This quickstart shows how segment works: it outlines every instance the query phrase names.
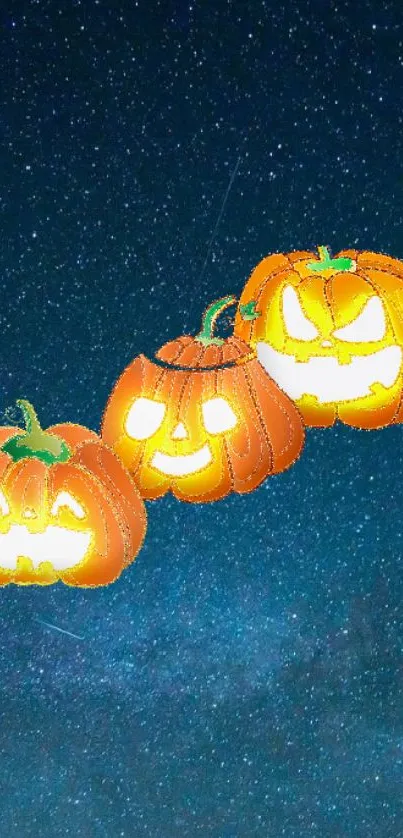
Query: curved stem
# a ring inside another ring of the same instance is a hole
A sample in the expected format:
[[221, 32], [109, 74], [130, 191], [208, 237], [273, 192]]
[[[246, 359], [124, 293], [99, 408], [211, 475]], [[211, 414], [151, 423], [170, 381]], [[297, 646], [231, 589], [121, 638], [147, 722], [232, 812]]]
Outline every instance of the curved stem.
[[26, 431], [22, 434], [18, 434], [8, 439], [1, 448], [15, 460], [21, 459], [25, 457], [36, 457], [49, 464], [56, 462], [65, 462], [70, 456], [70, 450], [64, 441], [59, 437], [43, 430], [40, 425], [38, 418], [33, 406], [28, 400], [22, 399], [18, 399], [16, 403], [23, 413]]
[[196, 335], [194, 339], [206, 345], [212, 345], [210, 344], [220, 345], [224, 343], [224, 340], [213, 336], [213, 331], [217, 320], [224, 310], [237, 302], [237, 298], [233, 296], [227, 296], [212, 303], [206, 310], [202, 320], [202, 330]]
[[20, 408], [23, 414], [25, 424], [26, 434], [34, 438], [39, 436], [44, 433], [41, 427], [35, 410], [30, 402], [24, 399], [17, 399], [16, 403]]

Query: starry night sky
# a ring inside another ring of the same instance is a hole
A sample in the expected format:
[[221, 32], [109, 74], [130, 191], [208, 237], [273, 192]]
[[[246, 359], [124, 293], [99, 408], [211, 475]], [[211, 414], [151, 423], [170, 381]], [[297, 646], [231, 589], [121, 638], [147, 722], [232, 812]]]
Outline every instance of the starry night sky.
[[[302, 456], [291, 469], [264, 482], [254, 493], [203, 505], [181, 503], [170, 496], [147, 503], [148, 532], [139, 556], [114, 585], [94, 590], [10, 586], [0, 589], [0, 791], [0, 834], [11, 838], [77, 836], [88, 838], [346, 838], [403, 837], [403, 734], [402, 427], [369, 432], [339, 426], [308, 431]], [[98, 431], [105, 403], [119, 373], [141, 351], [149, 357], [167, 340], [199, 330], [202, 311], [215, 298], [240, 292], [253, 267], [268, 253], [318, 247], [371, 249], [403, 259], [403, 12], [400, 1], [248, 0], [110, 0], [4, 0], [0, 10], [1, 424], [22, 423], [15, 399], [30, 399], [44, 427], [61, 421], [78, 422]], [[46, 621], [75, 634], [79, 640], [43, 625]]]

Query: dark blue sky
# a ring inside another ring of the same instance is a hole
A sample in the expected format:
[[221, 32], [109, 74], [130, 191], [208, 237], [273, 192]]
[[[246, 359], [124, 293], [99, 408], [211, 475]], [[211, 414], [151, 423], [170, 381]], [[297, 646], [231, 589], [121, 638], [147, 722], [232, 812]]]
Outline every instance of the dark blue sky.
[[[267, 480], [256, 492], [201, 506], [180, 503], [169, 496], [148, 504], [148, 534], [137, 560], [113, 586], [92, 591], [65, 588], [0, 588], [0, 746], [1, 832], [11, 838], [77, 836], [96, 838], [346, 838], [403, 837], [403, 679], [401, 427], [363, 433], [340, 425], [328, 430], [308, 430], [303, 455], [289, 471]], [[1, 421], [19, 397], [33, 402], [44, 426], [70, 420], [98, 430], [107, 397], [119, 373], [141, 351], [150, 357], [165, 341], [199, 329], [201, 313], [214, 298], [240, 292], [253, 267], [269, 252], [329, 247], [371, 249], [403, 259], [403, 178], [402, 161], [403, 16], [400, 2], [259, 2], [144, 0], [135, 2], [19, 0], [0, 9], [0, 283]], [[80, 641], [43, 626], [49, 622], [84, 638]], [[220, 219], [220, 210], [239, 157], [239, 164]]]

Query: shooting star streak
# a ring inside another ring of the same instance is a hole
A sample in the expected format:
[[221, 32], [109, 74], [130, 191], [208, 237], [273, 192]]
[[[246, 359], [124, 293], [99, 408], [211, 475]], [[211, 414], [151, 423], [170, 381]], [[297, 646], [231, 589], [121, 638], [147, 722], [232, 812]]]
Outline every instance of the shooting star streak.
[[203, 277], [209, 258], [211, 249], [220, 223], [224, 212], [228, 197], [240, 165], [241, 159], [241, 155], [239, 155], [236, 163], [231, 175], [229, 183], [225, 194], [222, 203], [212, 234], [209, 241], [206, 255], [198, 280], [198, 284]]
[[85, 638], [77, 635], [67, 630], [61, 628], [55, 625], [39, 619], [35, 617], [35, 621], [39, 623], [44, 626], [48, 627], [55, 630], [59, 632], [67, 635], [73, 638], [80, 640], [84, 640]]

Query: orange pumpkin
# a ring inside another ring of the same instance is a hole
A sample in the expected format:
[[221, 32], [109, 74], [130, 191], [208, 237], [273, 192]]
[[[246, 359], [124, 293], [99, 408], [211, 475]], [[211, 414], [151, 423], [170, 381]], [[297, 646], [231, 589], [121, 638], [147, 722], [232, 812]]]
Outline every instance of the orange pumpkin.
[[321, 246], [318, 253], [301, 251], [268, 256], [256, 266], [242, 292], [235, 320], [234, 333], [256, 349], [258, 358], [268, 373], [296, 403], [306, 424], [313, 426], [330, 426], [338, 419], [348, 425], [370, 430], [403, 420], [403, 262], [381, 254], [348, 249], [331, 258], [327, 248]]
[[115, 580], [137, 554], [142, 544], [146, 529], [146, 514], [143, 502], [132, 480], [116, 456], [93, 431], [77, 424], [67, 423], [52, 426], [45, 432], [40, 428], [35, 411], [28, 401], [19, 399], [18, 404], [25, 415], [26, 431], [13, 427], [0, 427], [0, 586], [10, 583], [47, 585], [60, 580], [69, 585], [89, 587], [105, 585]]
[[289, 399], [265, 373], [254, 352], [238, 337], [230, 337], [226, 340], [213, 336], [213, 329], [217, 318], [226, 307], [236, 302], [235, 297], [225, 297], [213, 303], [205, 313], [201, 332], [195, 336], [183, 336], [165, 345], [158, 351], [154, 363], [141, 354], [122, 373], [109, 398], [102, 421], [101, 436], [115, 451], [134, 478], [143, 497], [154, 500], [170, 490], [179, 499], [191, 502], [216, 501], [231, 492], [244, 493], [252, 491], [269, 475], [287, 469], [300, 454], [304, 439], [303, 425], [298, 411]]

